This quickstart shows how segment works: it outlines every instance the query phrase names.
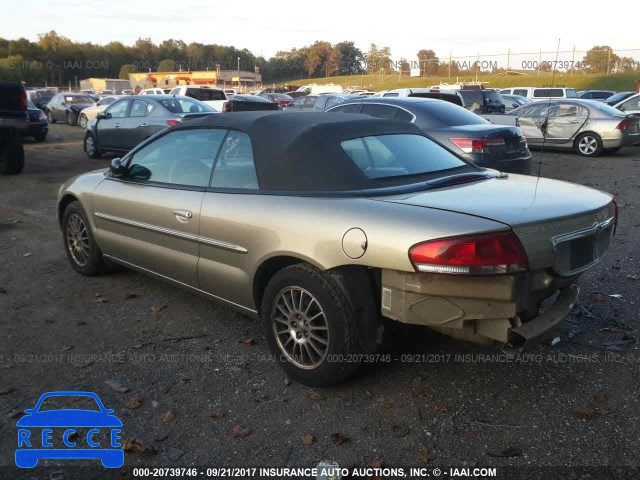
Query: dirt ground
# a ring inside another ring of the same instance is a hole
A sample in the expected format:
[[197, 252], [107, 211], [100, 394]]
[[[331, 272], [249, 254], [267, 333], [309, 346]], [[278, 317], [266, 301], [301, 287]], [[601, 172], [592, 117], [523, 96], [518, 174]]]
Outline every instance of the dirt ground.
[[[395, 360], [368, 368], [357, 377], [332, 388], [314, 389], [286, 381], [282, 371], [271, 361], [259, 323], [181, 290], [127, 270], [95, 279], [76, 275], [66, 261], [56, 215], [56, 194], [61, 183], [74, 175], [108, 165], [109, 159], [88, 160], [81, 149], [82, 129], [54, 124], [45, 143], [26, 142], [26, 165], [22, 175], [0, 177], [0, 466], [14, 465], [15, 423], [23, 409], [31, 408], [44, 391], [83, 390], [97, 393], [107, 408], [112, 408], [124, 424], [122, 438], [141, 441], [144, 452], [126, 452], [124, 473], [137, 466], [199, 466], [228, 465], [316, 466], [322, 460], [334, 460], [342, 466], [393, 465], [464, 465], [473, 461], [479, 466], [637, 466], [640, 417], [640, 357], [638, 353], [640, 290], [640, 148], [627, 148], [614, 155], [588, 160], [571, 153], [544, 152], [541, 176], [573, 181], [612, 193], [621, 207], [618, 234], [606, 259], [581, 278], [581, 304], [567, 322], [518, 361], [505, 361], [498, 347], [481, 347], [456, 341], [424, 329], [397, 326], [388, 351]], [[19, 478], [17, 471], [0, 469], [9, 478]], [[34, 471], [23, 478], [41, 478]], [[561, 342], [550, 345], [556, 335]]]

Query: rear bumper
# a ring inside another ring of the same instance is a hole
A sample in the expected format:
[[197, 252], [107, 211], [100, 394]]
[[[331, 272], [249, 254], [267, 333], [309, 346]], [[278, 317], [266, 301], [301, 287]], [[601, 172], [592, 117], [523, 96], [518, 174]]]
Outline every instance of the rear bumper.
[[507, 336], [508, 340], [503, 347], [503, 351], [510, 356], [514, 356], [533, 340], [552, 329], [568, 317], [569, 313], [578, 304], [579, 288], [575, 285], [571, 285], [561, 291], [555, 302], [542, 314], [518, 327], [509, 329]]

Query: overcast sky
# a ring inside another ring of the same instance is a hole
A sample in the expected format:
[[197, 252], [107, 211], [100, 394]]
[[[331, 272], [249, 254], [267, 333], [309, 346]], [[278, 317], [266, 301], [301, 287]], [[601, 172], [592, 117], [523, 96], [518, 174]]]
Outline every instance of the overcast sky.
[[[510, 1], [481, 2], [460, 0], [450, 3], [417, 1], [385, 2], [387, 9], [376, 3], [338, 0], [289, 2], [242, 0], [232, 1], [157, 0], [144, 1], [96, 0], [52, 0], [48, 1], [22, 0], [16, 10], [16, 0], [0, 0], [2, 22], [0, 37], [14, 39], [22, 37], [37, 41], [37, 34], [52, 30], [75, 41], [103, 44], [116, 40], [131, 45], [140, 37], [148, 37], [157, 42], [170, 38], [180, 39], [186, 42], [214, 43], [250, 49], [256, 55], [271, 56], [276, 52], [310, 44], [316, 40], [325, 40], [335, 43], [350, 39], [366, 52], [371, 43], [390, 47], [393, 58], [415, 59], [417, 51], [423, 48], [435, 50], [440, 59], [447, 58], [452, 51], [454, 56], [503, 54], [505, 64], [508, 48], [513, 52], [555, 52], [560, 37], [560, 50], [586, 50], [595, 45], [608, 45], [616, 49], [639, 49], [620, 53], [640, 59], [640, 44], [636, 30], [594, 14], [594, 8], [556, 0], [537, 0], [525, 9]], [[640, 8], [635, 1], [619, 6], [635, 19], [640, 13]], [[513, 56], [510, 63], [517, 63], [525, 57]], [[543, 54], [543, 60], [553, 60], [549, 54]]]

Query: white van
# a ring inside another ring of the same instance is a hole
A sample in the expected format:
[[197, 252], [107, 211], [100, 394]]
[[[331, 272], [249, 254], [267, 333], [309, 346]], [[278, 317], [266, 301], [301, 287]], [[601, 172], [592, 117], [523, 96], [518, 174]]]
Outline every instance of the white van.
[[555, 87], [513, 87], [499, 90], [499, 94], [504, 94], [519, 95], [530, 99], [534, 101], [556, 99], [577, 98], [578, 96], [574, 88]]
[[341, 85], [329, 84], [323, 85], [312, 84], [308, 85], [302, 86], [296, 90], [312, 94], [339, 93], [343, 93], [343, 89]]

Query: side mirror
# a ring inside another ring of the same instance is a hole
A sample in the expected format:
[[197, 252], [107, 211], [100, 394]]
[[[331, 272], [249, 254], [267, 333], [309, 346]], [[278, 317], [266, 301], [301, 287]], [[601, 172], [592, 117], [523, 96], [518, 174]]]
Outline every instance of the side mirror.
[[109, 119], [111, 118], [111, 114], [106, 112], [99, 112], [96, 118], [99, 119]]
[[125, 164], [126, 162], [121, 158], [115, 158], [111, 161], [110, 170], [110, 174], [115, 177], [121, 177], [126, 171]]

